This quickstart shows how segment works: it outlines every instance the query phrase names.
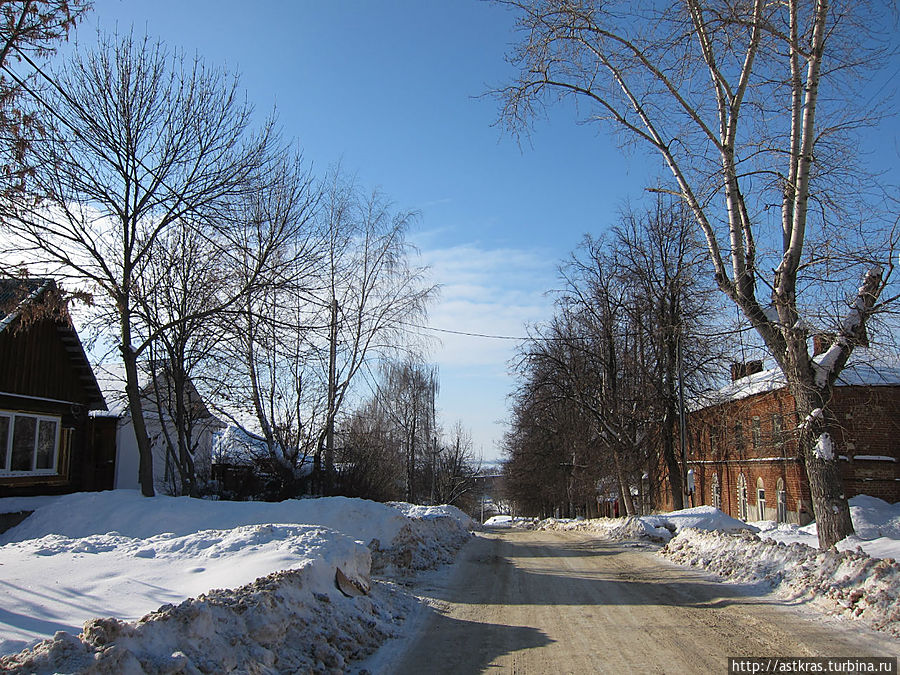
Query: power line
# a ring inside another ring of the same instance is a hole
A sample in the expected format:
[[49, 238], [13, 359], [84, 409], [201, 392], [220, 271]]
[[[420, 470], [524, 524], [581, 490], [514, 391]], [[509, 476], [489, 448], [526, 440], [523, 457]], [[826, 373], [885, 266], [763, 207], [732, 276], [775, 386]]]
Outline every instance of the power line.
[[448, 334], [489, 339], [513, 341], [525, 341], [533, 338], [520, 336], [498, 335], [456, 330], [427, 326], [401, 321], [400, 324], [418, 329], [441, 333]]
[[[510, 336], [449, 329], [400, 321], [401, 325], [422, 330], [446, 334], [497, 340], [525, 342], [529, 341], [552, 342], [569, 342], [575, 340], [585, 340], [585, 337], [576, 335], [556, 337], [540, 336]], [[738, 335], [756, 330], [751, 326], [706, 333], [691, 332], [692, 337], [708, 338]]]

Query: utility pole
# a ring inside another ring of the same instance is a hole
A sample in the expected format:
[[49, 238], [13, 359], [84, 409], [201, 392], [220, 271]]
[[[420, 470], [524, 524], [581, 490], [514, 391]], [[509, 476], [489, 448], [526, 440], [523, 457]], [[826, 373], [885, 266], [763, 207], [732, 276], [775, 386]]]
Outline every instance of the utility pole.
[[325, 487], [330, 490], [334, 464], [334, 427], [336, 386], [335, 381], [338, 323], [338, 303], [334, 297], [331, 304], [331, 316], [329, 338], [328, 392], [326, 430], [325, 457]]
[[690, 499], [690, 490], [688, 484], [687, 453], [687, 436], [684, 392], [682, 346], [682, 336], [680, 330], [676, 340], [677, 352], [678, 381], [679, 401], [679, 425], [682, 463], [681, 473], [682, 481], [683, 503], [685, 509], [692, 505]]

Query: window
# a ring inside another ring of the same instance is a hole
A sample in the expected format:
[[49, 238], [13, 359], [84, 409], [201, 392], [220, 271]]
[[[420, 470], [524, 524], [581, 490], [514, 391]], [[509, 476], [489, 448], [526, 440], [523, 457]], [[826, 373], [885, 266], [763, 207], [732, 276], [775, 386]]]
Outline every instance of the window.
[[60, 425], [60, 418], [5, 412], [0, 412], [0, 474], [7, 475], [32, 474], [52, 474], [57, 472]]
[[782, 448], [784, 444], [783, 421], [783, 416], [779, 413], [774, 413], [772, 418], [773, 438], [773, 443], [776, 448]]
[[734, 424], [735, 447], [739, 451], [743, 451], [745, 446], [744, 436], [743, 429], [743, 425], [741, 420], [736, 420]]
[[777, 522], [782, 523], [787, 523], [786, 492], [783, 479], [779, 478], [776, 485], [777, 509]]
[[717, 455], [718, 449], [718, 442], [719, 430], [717, 426], [711, 425], [709, 428], [709, 444], [710, 450], [713, 456]]
[[766, 500], [763, 480], [760, 476], [757, 481], [757, 497], [756, 501], [757, 505], [757, 520], [759, 521], [766, 520]]
[[748, 497], [746, 479], [745, 475], [741, 473], [738, 478], [737, 489], [738, 517], [742, 520], [746, 521], [748, 518]]
[[720, 486], [718, 474], [714, 473], [712, 478], [711, 485], [712, 506], [717, 509], [721, 510], [721, 486]]
[[751, 432], [752, 446], [754, 450], [758, 449], [761, 444], [761, 423], [759, 417], [753, 417], [751, 421]]

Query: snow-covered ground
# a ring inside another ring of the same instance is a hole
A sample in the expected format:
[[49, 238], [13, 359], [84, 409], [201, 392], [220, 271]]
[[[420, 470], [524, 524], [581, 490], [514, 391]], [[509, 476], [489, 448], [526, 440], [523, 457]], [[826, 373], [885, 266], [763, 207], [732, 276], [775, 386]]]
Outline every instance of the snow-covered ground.
[[892, 505], [874, 497], [860, 496], [850, 500], [851, 514], [857, 534], [840, 542], [836, 550], [819, 551], [815, 526], [778, 525], [769, 521], [747, 523], [737, 520], [710, 506], [702, 506], [666, 514], [610, 519], [541, 521], [539, 528], [574, 529], [594, 532], [605, 538], [624, 540], [639, 539], [666, 544], [659, 550], [661, 555], [677, 563], [709, 571], [728, 581], [755, 584], [791, 602], [804, 601], [831, 615], [857, 619], [876, 629], [900, 638], [900, 504]]
[[[80, 672], [274, 672], [295, 671], [336, 672], [367, 667], [377, 649], [389, 638], [409, 634], [422, 607], [404, 585], [411, 574], [451, 560], [475, 523], [454, 507], [425, 507], [341, 498], [294, 500], [280, 503], [218, 502], [166, 497], [147, 499], [129, 490], [42, 498], [0, 500], [0, 512], [35, 510], [29, 519], [0, 536], [0, 671], [27, 673]], [[857, 537], [840, 543], [840, 551], [817, 552], [814, 527], [778, 526], [768, 522], [746, 524], [708, 506], [647, 517], [544, 522], [498, 516], [488, 524], [495, 527], [547, 527], [585, 530], [613, 539], [640, 539], [661, 548], [660, 554], [677, 563], [705, 569], [731, 581], [756, 584], [787, 599], [808, 601], [829, 613], [857, 619], [900, 638], [900, 568], [895, 559], [900, 553], [900, 508], [866, 496], [850, 500]]]
[[[301, 670], [342, 671], [348, 661], [364, 658], [397, 632], [416, 601], [389, 580], [448, 561], [469, 536], [472, 521], [455, 507], [418, 507], [342, 498], [295, 500], [279, 503], [206, 501], [171, 497], [142, 498], [137, 492], [121, 490], [46, 498], [0, 500], [1, 512], [35, 510], [23, 523], [0, 536], [0, 656], [0, 670], [15, 672], [73, 672], [95, 667], [98, 672], [211, 672], [264, 664], [275, 672]], [[12, 654], [48, 637], [30, 651]], [[373, 570], [383, 578], [372, 582]]]

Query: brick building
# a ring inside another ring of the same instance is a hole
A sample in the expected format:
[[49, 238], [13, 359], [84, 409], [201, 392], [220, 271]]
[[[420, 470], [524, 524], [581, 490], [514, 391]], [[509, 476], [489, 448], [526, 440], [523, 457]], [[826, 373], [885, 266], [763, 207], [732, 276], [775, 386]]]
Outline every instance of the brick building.
[[[797, 427], [800, 421], [783, 376], [778, 370], [763, 370], [761, 361], [733, 366], [731, 384], [698, 403], [687, 416], [688, 442], [687, 466], [694, 480], [693, 506], [712, 505], [735, 517], [750, 521], [769, 520], [807, 524], [813, 516], [803, 460], [798, 451]], [[837, 422], [831, 432], [839, 456], [847, 497], [865, 493], [893, 503], [900, 500], [900, 369], [870, 366], [859, 359], [842, 372], [835, 387], [832, 406]], [[670, 510], [674, 507], [666, 490], [661, 492], [657, 509]]]

